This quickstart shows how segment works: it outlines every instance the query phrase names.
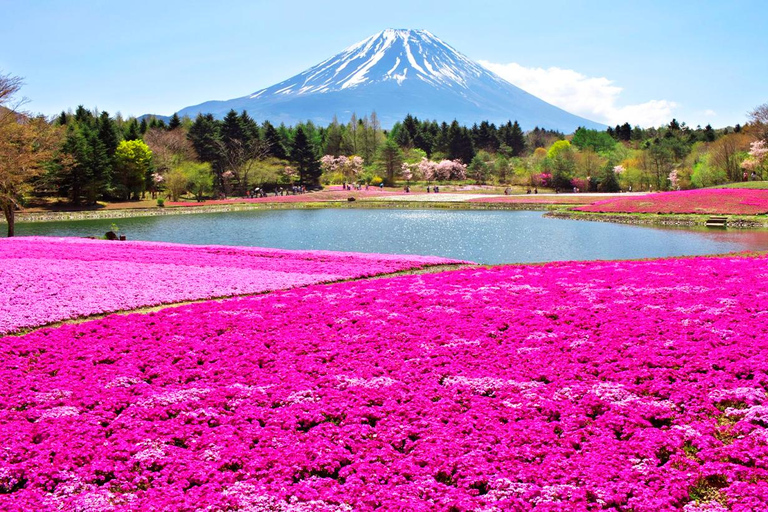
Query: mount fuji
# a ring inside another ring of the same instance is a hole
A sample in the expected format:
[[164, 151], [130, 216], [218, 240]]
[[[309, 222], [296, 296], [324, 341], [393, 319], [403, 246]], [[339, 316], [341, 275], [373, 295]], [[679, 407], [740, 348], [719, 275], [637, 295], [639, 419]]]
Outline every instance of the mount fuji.
[[221, 119], [231, 108], [238, 111], [246, 110], [254, 119], [289, 124], [309, 120], [322, 124], [329, 124], [335, 115], [344, 123], [354, 112], [360, 117], [375, 110], [384, 128], [389, 127], [409, 114], [425, 119], [450, 122], [455, 119], [466, 125], [486, 120], [498, 123], [516, 119], [524, 130], [537, 126], [569, 133], [580, 127], [603, 129], [603, 125], [569, 113], [528, 93], [474, 62], [426, 30], [407, 30], [387, 29], [347, 48], [340, 53], [293, 77], [247, 96], [225, 101], [210, 101], [182, 109], [177, 114], [193, 117], [200, 113], [210, 113]]

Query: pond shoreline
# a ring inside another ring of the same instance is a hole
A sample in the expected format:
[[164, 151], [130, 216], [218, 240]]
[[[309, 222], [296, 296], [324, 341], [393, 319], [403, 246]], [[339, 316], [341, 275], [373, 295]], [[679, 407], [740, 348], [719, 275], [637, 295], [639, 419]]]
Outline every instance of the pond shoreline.
[[[545, 216], [549, 218], [622, 224], [691, 227], [704, 227], [710, 215], [690, 214], [648, 214], [580, 212], [568, 210], [572, 205], [537, 203], [526, 203], [434, 201], [413, 201], [360, 200], [352, 201], [295, 202], [289, 203], [242, 203], [181, 207], [130, 208], [126, 209], [47, 212], [17, 212], [16, 223], [35, 223], [114, 219], [221, 213], [258, 210], [346, 209], [398, 209], [421, 210], [436, 209], [440, 210], [545, 211]], [[724, 215], [727, 219], [727, 227], [737, 229], [768, 229], [768, 217]], [[5, 219], [0, 215], [0, 224], [5, 224]]]
[[557, 209], [544, 214], [549, 218], [622, 224], [691, 227], [705, 227], [708, 219], [714, 216], [721, 216], [727, 219], [726, 227], [738, 229], [763, 229], [768, 228], [768, 217], [762, 219], [752, 216], [724, 215], [678, 214], [648, 214], [579, 212], [562, 209]]
[[[114, 219], [176, 215], [186, 215], [235, 212], [239, 211], [262, 210], [315, 209], [349, 209], [353, 208], [376, 209], [446, 209], [469, 210], [525, 210], [548, 211], [563, 205], [520, 203], [443, 202], [438, 201], [378, 201], [341, 201], [278, 203], [248, 203], [186, 207], [146, 208], [78, 211], [16, 213], [16, 223], [30, 223], [87, 220]], [[0, 216], [0, 224], [5, 223], [5, 219]]]

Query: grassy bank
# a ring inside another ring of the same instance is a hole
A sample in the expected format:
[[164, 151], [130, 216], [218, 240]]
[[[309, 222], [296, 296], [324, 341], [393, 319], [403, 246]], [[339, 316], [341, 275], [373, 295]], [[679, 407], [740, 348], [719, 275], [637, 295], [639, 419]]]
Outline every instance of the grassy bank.
[[[564, 219], [641, 225], [705, 227], [710, 215], [690, 214], [663, 214], [641, 213], [606, 213], [582, 212], [563, 209], [557, 209], [546, 214], [547, 217]], [[731, 228], [752, 229], [768, 228], [768, 216], [721, 215], [727, 219], [727, 227]]]

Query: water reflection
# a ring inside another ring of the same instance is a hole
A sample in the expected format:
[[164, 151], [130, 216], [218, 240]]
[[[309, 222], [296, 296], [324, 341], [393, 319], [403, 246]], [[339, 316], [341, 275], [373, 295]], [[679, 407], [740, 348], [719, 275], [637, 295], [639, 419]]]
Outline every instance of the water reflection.
[[621, 259], [706, 254], [748, 250], [768, 250], [768, 230], [731, 230], [661, 228], [543, 218], [543, 212], [525, 211], [506, 211], [318, 209], [314, 210], [258, 210], [243, 212], [87, 221], [17, 224], [18, 235], [100, 236], [114, 223], [132, 240], [151, 240], [183, 243], [258, 246], [294, 249], [320, 249], [349, 251], [438, 255], [486, 263], [534, 262], [561, 260]]

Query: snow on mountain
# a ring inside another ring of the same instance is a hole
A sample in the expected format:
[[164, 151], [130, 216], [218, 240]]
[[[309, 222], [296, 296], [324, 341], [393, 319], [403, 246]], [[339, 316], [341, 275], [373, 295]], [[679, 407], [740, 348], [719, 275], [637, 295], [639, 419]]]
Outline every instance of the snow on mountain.
[[387, 29], [347, 48], [342, 52], [291, 78], [247, 96], [225, 101], [211, 101], [179, 110], [179, 114], [193, 117], [199, 113], [210, 113], [222, 118], [230, 109], [247, 110], [255, 119], [290, 124], [308, 119], [325, 125], [336, 115], [340, 121], [346, 121], [354, 112], [360, 116], [376, 111], [384, 127], [390, 126], [410, 113], [420, 118], [451, 122], [454, 118], [465, 125], [487, 120], [499, 123], [517, 119], [525, 130], [537, 126], [571, 132], [579, 126], [603, 128], [600, 124], [571, 114], [527, 93], [471, 60], [426, 30]]

